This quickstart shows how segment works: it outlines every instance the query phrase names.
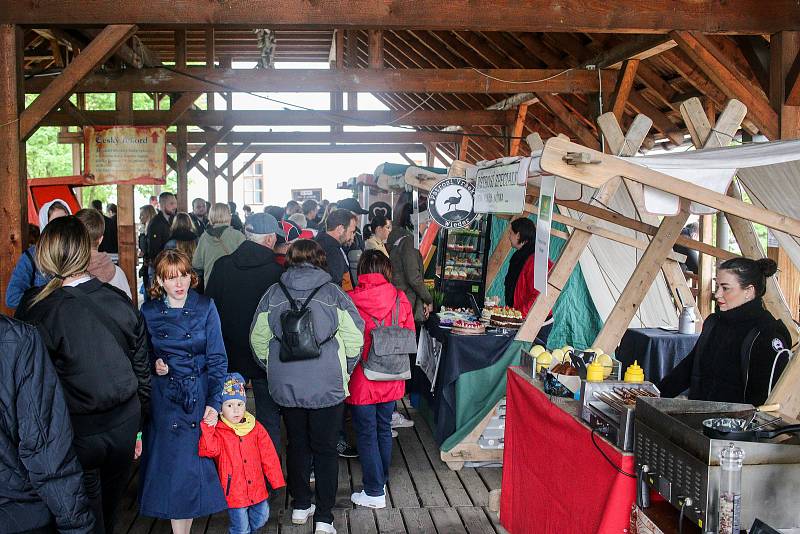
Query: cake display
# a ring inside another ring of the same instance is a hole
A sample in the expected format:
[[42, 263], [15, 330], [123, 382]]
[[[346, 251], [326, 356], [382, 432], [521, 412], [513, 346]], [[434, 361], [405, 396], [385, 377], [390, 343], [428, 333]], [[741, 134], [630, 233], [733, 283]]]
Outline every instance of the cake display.
[[524, 323], [524, 317], [520, 311], [509, 307], [505, 307], [501, 308], [495, 308], [492, 312], [490, 318], [490, 324], [493, 326], [509, 328], [518, 328]]
[[485, 333], [485, 327], [480, 322], [463, 320], [458, 320], [453, 323], [452, 333], [466, 335], [479, 335]]

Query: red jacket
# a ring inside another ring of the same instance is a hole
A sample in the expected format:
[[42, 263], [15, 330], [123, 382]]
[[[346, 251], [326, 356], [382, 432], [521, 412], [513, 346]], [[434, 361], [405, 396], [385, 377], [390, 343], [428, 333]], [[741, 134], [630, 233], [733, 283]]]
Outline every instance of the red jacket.
[[265, 481], [265, 476], [274, 491], [286, 485], [281, 469], [280, 462], [268, 433], [260, 423], [256, 422], [255, 427], [245, 436], [237, 436], [233, 429], [220, 420], [215, 427], [208, 426], [205, 422], [201, 422], [201, 437], [199, 445], [199, 456], [214, 458], [229, 508], [245, 508], [266, 500], [269, 495]]
[[[375, 326], [374, 317], [388, 325], [391, 321], [390, 313], [394, 314], [396, 298], [399, 297], [400, 305], [400, 313], [398, 319], [398, 325], [411, 330], [415, 330], [413, 311], [405, 294], [394, 287], [382, 274], [373, 273], [358, 276], [358, 286], [349, 293], [360, 315], [365, 322], [364, 341], [362, 359], [367, 360], [371, 344], [371, 337], [370, 333]], [[350, 396], [344, 401], [349, 404], [364, 405], [394, 401], [403, 397], [405, 390], [405, 381], [371, 381], [365, 377], [360, 361], [352, 373], [349, 384]]]
[[[531, 254], [524, 265], [516, 286], [514, 293], [514, 306], [526, 317], [539, 295], [539, 291], [534, 288], [534, 274], [535, 254]], [[552, 269], [553, 263], [548, 258], [548, 272]]]

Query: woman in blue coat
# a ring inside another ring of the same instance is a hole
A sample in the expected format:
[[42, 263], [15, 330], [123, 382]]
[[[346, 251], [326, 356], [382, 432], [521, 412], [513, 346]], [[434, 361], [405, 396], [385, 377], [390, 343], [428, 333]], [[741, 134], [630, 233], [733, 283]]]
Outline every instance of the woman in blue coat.
[[152, 383], [151, 418], [144, 432], [140, 487], [140, 514], [170, 520], [174, 534], [189, 534], [192, 518], [210, 515], [228, 508], [213, 460], [198, 455], [201, 419], [214, 427], [221, 405], [221, 389], [227, 369], [227, 361], [218, 314], [213, 301], [191, 289], [197, 282], [188, 256], [176, 250], [164, 250], [156, 260], [156, 276], [151, 292], [153, 299], [145, 303], [142, 308], [150, 340], [150, 359], [153, 374]]

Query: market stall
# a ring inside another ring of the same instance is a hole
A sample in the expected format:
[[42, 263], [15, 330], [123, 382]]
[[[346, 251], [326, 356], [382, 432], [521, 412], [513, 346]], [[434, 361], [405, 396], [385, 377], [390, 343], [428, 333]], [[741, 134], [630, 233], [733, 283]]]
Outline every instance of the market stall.
[[594, 432], [580, 417], [581, 402], [572, 399], [552, 398], [543, 392], [541, 384], [534, 381], [519, 368], [509, 368], [508, 376], [504, 462], [500, 517], [502, 525], [512, 534], [550, 532], [623, 533], [628, 526], [630, 510], [635, 498], [635, 479], [630, 476], [634, 468], [633, 453], [625, 453]]

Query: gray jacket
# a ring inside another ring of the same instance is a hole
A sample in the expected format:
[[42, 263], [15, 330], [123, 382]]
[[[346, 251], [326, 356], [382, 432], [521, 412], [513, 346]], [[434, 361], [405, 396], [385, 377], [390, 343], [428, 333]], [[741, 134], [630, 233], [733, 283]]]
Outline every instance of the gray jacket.
[[390, 258], [392, 265], [392, 284], [405, 293], [412, 307], [415, 322], [419, 323], [424, 321], [424, 314], [423, 305], [432, 303], [433, 299], [431, 294], [424, 282], [424, 269], [422, 256], [414, 245], [413, 235], [407, 230], [395, 228], [390, 235], [388, 242], [391, 246], [390, 253]]
[[349, 395], [349, 376], [359, 359], [363, 342], [364, 323], [350, 297], [331, 281], [330, 274], [309, 264], [291, 268], [282, 275], [281, 279], [291, 296], [301, 305], [314, 289], [321, 286], [309, 306], [312, 313], [315, 335], [320, 343], [336, 331], [334, 339], [320, 346], [320, 358], [291, 362], [282, 362], [279, 357], [281, 344], [278, 340], [283, 334], [280, 322], [281, 313], [291, 308], [289, 302], [278, 284], [271, 286], [263, 296], [256, 310], [250, 330], [250, 341], [257, 362], [266, 370], [270, 394], [280, 406], [313, 409], [325, 408], [339, 404]]

